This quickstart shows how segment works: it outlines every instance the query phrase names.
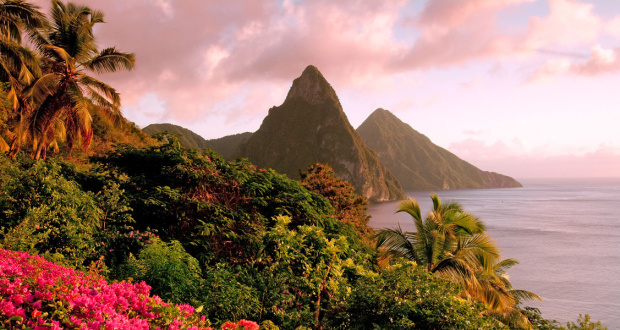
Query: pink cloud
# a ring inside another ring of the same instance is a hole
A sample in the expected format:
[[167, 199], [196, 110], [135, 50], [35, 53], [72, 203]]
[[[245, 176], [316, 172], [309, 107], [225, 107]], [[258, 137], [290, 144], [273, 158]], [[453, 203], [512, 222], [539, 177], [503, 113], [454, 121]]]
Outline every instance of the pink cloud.
[[[121, 91], [125, 108], [137, 107], [148, 94], [156, 94], [165, 106], [164, 119], [181, 123], [194, 123], [199, 120], [207, 121], [209, 116], [225, 114], [230, 121], [262, 117], [269, 107], [280, 103], [291, 82], [309, 63], [317, 66], [333, 85], [348, 88], [370, 89], [374, 92], [393, 89], [395, 76], [415, 70], [460, 65], [483, 59], [501, 60], [535, 56], [535, 51], [543, 47], [557, 45], [567, 46], [594, 43], [601, 32], [620, 35], [620, 18], [605, 21], [594, 14], [591, 5], [569, 0], [550, 0], [550, 15], [531, 18], [527, 25], [507, 32], [500, 32], [498, 14], [530, 0], [429, 0], [420, 13], [405, 15], [403, 9], [409, 5], [406, 1], [359, 1], [353, 0], [331, 1], [265, 1], [221, 0], [206, 1], [96, 0], [80, 0], [79, 2], [104, 11], [107, 23], [97, 27], [95, 32], [101, 46], [116, 46], [123, 51], [136, 53], [137, 65], [133, 72], [108, 75], [100, 77]], [[617, 55], [612, 63], [602, 50], [585, 63], [571, 63], [569, 72], [577, 74], [595, 74], [616, 70]], [[539, 75], [555, 76], [565, 73], [561, 65], [550, 63], [540, 69]], [[426, 107], [444, 96], [440, 94], [415, 103]], [[397, 33], [416, 35], [413, 41], [404, 41], [396, 37]], [[48, 0], [37, 0], [44, 8], [49, 6]], [[475, 80], [462, 86], [472, 86], [481, 82]]]
[[558, 76], [563, 75], [570, 71], [571, 67], [571, 62], [567, 59], [562, 58], [558, 59], [549, 60], [535, 70], [532, 74], [526, 81], [526, 83], [536, 83], [548, 81], [555, 79]]
[[550, 155], [542, 148], [535, 150], [529, 150], [523, 141], [516, 139], [509, 144], [499, 140], [491, 144], [475, 139], [468, 139], [450, 144], [448, 149], [458, 156], [483, 170], [492, 171], [519, 178], [536, 177], [620, 177], [620, 147], [610, 144], [601, 144], [595, 150], [579, 154], [567, 153]]
[[620, 48], [612, 49], [605, 49], [598, 44], [592, 47], [589, 59], [585, 61], [572, 61], [566, 58], [550, 60], [544, 63], [534, 71], [532, 75], [527, 79], [526, 83], [534, 83], [551, 80], [559, 76], [570, 74], [574, 75], [593, 76], [620, 71]]
[[618, 16], [608, 22], [605, 27], [605, 31], [609, 34], [615, 37], [620, 39], [620, 16]]
[[593, 4], [589, 4], [566, 0], [549, 0], [550, 13], [549, 16], [544, 18], [534, 17], [530, 18], [527, 35], [523, 47], [533, 49], [537, 49], [549, 45], [562, 46], [596, 42], [598, 36], [603, 26], [603, 20], [593, 13]]
[[458, 27], [464, 25], [468, 19], [480, 12], [485, 11], [490, 9], [495, 10], [504, 8], [516, 4], [524, 2], [530, 2], [533, 0], [496, 0], [478, 1], [446, 0], [432, 0], [427, 3], [417, 23], [422, 26], [430, 26], [442, 29]]
[[588, 61], [580, 63], [576, 63], [571, 66], [571, 72], [580, 75], [590, 75], [588, 76], [598, 75], [604, 73], [620, 71], [620, 48], [613, 49], [605, 49], [599, 45], [595, 45], [591, 50], [591, 56]]
[[531, 16], [526, 26], [502, 33], [498, 23], [498, 14], [529, 0], [499, 1], [454, 1], [430, 0], [426, 5], [415, 25], [421, 35], [411, 47], [405, 49], [390, 61], [390, 68], [395, 71], [461, 65], [473, 61], [494, 58], [520, 60], [528, 59], [536, 55], [538, 51], [545, 53], [561, 53], [570, 54], [570, 51], [550, 51], [549, 49], [589, 45], [595, 44], [603, 32], [620, 36], [620, 16], [606, 21], [593, 12], [594, 4], [565, 0], [549, 0], [549, 14], [545, 17]]

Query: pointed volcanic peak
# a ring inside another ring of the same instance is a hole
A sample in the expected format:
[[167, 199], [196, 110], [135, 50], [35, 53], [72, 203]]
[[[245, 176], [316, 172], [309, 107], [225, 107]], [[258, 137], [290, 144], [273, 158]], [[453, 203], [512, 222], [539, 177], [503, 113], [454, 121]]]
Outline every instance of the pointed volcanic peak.
[[496, 188], [523, 187], [520, 183], [510, 177], [492, 172], [483, 171], [463, 160], [446, 150], [432, 143], [430, 139], [415, 130], [388, 111], [383, 109], [377, 109], [358, 127], [357, 131], [367, 145], [377, 153], [381, 162], [394, 174], [404, 189], [409, 190], [459, 189], [470, 188]]
[[245, 142], [240, 144], [235, 157], [246, 157], [254, 164], [263, 168], [271, 168], [294, 179], [300, 179], [299, 172], [315, 162], [328, 163], [341, 178], [350, 182], [355, 187], [357, 192], [372, 200], [379, 201], [394, 200], [404, 198], [404, 194], [396, 179], [381, 163], [374, 152], [365, 144], [349, 122], [343, 110], [335, 91], [315, 66], [308, 66], [298, 78], [294, 80], [291, 88], [283, 104], [270, 109], [260, 128]]

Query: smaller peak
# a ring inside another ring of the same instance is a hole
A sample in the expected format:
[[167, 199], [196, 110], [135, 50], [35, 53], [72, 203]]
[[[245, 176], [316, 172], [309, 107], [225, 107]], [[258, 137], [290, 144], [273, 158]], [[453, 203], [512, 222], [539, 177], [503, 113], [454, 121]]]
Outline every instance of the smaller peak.
[[380, 118], [389, 117], [395, 117], [390, 111], [382, 108], [378, 108], [369, 116], [372, 117], [376, 117]]
[[303, 77], [305, 75], [314, 75], [318, 74], [322, 76], [322, 75], [318, 69], [318, 68], [313, 65], [308, 65], [304, 70], [301, 76]]

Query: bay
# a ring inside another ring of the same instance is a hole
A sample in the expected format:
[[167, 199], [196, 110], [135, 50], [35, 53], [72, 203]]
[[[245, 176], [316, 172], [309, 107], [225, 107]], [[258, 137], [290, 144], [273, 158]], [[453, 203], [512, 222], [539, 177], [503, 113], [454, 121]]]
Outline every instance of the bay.
[[[437, 191], [442, 201], [451, 200], [461, 203], [465, 210], [480, 217], [487, 226], [487, 231], [501, 248], [503, 258], [517, 258], [521, 263], [508, 271], [514, 287], [534, 292], [543, 298], [542, 302], [528, 302], [524, 305], [540, 308], [544, 317], [562, 322], [575, 321], [580, 314], [590, 314], [593, 320], [599, 320], [610, 329], [620, 329], [620, 178], [597, 179], [528, 179], [520, 180], [524, 188], [455, 190]], [[409, 215], [393, 213], [398, 209], [398, 202], [387, 202], [370, 205], [368, 213], [372, 216], [369, 225], [374, 228], [393, 228], [399, 225], [405, 230], [412, 231], [414, 227]], [[406, 194], [417, 200], [424, 214], [431, 209], [430, 191], [411, 191]]]

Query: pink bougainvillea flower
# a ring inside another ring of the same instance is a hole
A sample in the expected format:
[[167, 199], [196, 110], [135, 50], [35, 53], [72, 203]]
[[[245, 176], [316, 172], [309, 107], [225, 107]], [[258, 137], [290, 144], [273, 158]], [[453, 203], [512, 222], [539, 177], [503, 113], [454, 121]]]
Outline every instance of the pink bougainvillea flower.
[[[46, 261], [42, 258], [25, 253], [0, 249], [0, 327], [17, 328], [15, 315], [21, 317], [22, 324], [32, 329], [126, 329], [130, 330], [173, 329], [207, 330], [208, 321], [199, 315], [195, 314], [193, 306], [168, 304], [156, 296], [150, 296], [150, 287], [143, 282], [133, 283], [124, 282], [107, 283], [103, 277], [93, 273], [84, 273]], [[53, 317], [55, 311], [61, 311], [66, 317], [59, 319]]]

